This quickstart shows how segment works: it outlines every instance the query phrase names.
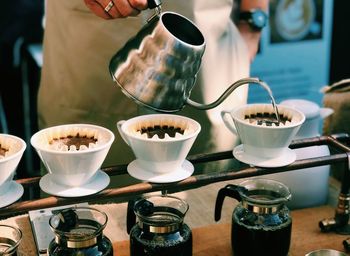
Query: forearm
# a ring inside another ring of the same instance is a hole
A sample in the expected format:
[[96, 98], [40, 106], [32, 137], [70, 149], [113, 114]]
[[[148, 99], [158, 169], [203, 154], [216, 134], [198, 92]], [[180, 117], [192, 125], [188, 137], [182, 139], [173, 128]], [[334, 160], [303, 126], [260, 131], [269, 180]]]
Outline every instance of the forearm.
[[[258, 50], [260, 38], [261, 36], [261, 31], [253, 28], [245, 21], [239, 20], [238, 19], [237, 26], [241, 34], [247, 45], [249, 53], [249, 57], [252, 62], [254, 59]], [[240, 3], [239, 9], [239, 13], [246, 11], [250, 11], [256, 9], [260, 9], [266, 12], [268, 12], [268, 8], [269, 0], [241, 0]]]

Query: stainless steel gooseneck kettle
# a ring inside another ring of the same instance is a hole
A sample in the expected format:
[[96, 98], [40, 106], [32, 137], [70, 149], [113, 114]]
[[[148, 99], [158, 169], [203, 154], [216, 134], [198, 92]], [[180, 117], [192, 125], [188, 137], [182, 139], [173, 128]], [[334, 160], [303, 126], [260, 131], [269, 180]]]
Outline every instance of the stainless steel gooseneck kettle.
[[201, 64], [201, 60], [205, 50], [205, 39], [201, 32], [194, 23], [185, 17], [175, 12], [161, 12], [160, 4], [160, 0], [149, 0], [148, 3], [149, 8], [156, 8], [156, 12], [136, 35], [127, 42], [112, 58], [109, 65], [109, 70], [113, 79], [122, 90], [124, 94], [131, 98], [136, 102], [157, 111], [164, 112], [175, 112], [180, 110], [187, 104], [198, 109], [205, 110], [213, 108], [220, 104], [239, 86], [250, 83], [262, 84], [263, 82], [256, 78], [246, 78], [239, 80], [231, 85], [217, 100], [210, 104], [203, 104], [195, 102], [189, 99], [190, 94], [193, 87]]

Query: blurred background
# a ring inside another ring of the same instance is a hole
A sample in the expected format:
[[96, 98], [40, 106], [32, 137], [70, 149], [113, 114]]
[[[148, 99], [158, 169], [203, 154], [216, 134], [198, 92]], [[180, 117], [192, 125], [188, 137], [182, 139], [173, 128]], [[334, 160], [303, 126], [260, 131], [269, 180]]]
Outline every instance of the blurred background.
[[[2, 1], [2, 5], [0, 13], [0, 79], [0, 132], [12, 134], [23, 138], [28, 144], [28, 140], [33, 132], [37, 130], [36, 115], [36, 96], [40, 79], [40, 69], [42, 64], [41, 55], [41, 44], [43, 37], [43, 28], [44, 0], [15, 0], [11, 1]], [[38, 158], [28, 146], [23, 159], [20, 164], [18, 170], [38, 170], [40, 162]], [[30, 171], [27, 173], [22, 171], [17, 173], [18, 178], [31, 175]]]
[[[259, 53], [252, 66], [252, 76], [259, 77], [270, 85], [276, 99], [279, 102], [288, 98], [299, 98], [311, 100], [321, 105], [323, 96], [320, 90], [323, 86], [350, 77], [350, 72], [348, 62], [350, 58], [350, 38], [348, 34], [348, 26], [350, 22], [350, 17], [348, 13], [350, 1], [316, 0], [270, 0], [270, 24], [263, 32]], [[40, 80], [40, 72], [42, 64], [42, 49], [44, 6], [44, 0], [13, 0], [11, 1], [3, 1], [0, 16], [0, 82], [1, 86], [0, 97], [0, 132], [16, 135], [24, 139], [30, 145], [29, 140], [31, 136], [37, 129], [36, 104], [36, 96]], [[33, 176], [32, 170], [39, 170], [40, 160], [29, 145], [18, 169], [28, 171], [17, 173], [18, 178]], [[250, 102], [266, 101], [266, 92], [252, 85], [248, 96]], [[297, 22], [289, 20], [291, 13], [294, 18], [298, 15], [303, 18]]]

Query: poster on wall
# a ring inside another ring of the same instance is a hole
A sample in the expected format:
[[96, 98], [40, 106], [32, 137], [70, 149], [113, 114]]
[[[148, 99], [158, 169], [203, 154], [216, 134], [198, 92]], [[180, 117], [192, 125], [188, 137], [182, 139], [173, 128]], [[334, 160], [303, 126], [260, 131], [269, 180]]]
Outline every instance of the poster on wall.
[[[319, 90], [329, 82], [330, 52], [332, 32], [333, 1], [329, 0], [270, 0], [269, 13], [269, 25], [263, 30], [258, 54], [251, 67], [251, 77], [258, 77], [267, 83], [270, 87], [277, 102], [287, 99], [294, 98], [306, 99], [321, 104], [323, 95]], [[248, 102], [265, 102], [269, 100], [268, 94], [260, 86], [250, 85]]]

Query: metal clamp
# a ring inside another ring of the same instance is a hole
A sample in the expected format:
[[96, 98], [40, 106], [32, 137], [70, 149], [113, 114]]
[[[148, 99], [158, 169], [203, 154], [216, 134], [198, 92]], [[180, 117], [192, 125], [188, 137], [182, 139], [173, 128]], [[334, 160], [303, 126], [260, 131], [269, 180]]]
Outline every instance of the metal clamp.
[[346, 169], [343, 176], [341, 187], [341, 191], [338, 197], [338, 202], [337, 207], [335, 213], [335, 217], [322, 220], [319, 222], [319, 226], [322, 232], [329, 232], [333, 231], [340, 234], [350, 234], [350, 227], [348, 224], [350, 212], [350, 156], [350, 152], [346, 152], [348, 160]]

